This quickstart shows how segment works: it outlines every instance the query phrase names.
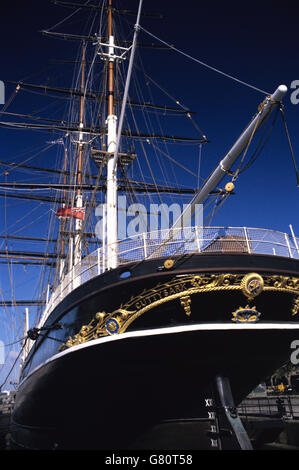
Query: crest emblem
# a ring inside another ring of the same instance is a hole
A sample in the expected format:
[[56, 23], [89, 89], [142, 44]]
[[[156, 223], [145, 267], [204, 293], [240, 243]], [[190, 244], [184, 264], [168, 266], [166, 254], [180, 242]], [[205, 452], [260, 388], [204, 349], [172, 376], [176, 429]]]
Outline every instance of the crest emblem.
[[106, 325], [106, 330], [110, 335], [117, 334], [119, 330], [119, 324], [114, 318], [110, 318], [112, 319], [107, 320]]
[[259, 321], [261, 314], [256, 309], [256, 307], [249, 307], [248, 304], [245, 308], [239, 307], [234, 313], [233, 311], [233, 316], [232, 321], [238, 323], [255, 323]]
[[250, 300], [257, 296], [263, 291], [264, 287], [264, 282], [263, 277], [256, 273], [250, 273], [244, 277], [241, 283], [241, 288], [244, 295]]

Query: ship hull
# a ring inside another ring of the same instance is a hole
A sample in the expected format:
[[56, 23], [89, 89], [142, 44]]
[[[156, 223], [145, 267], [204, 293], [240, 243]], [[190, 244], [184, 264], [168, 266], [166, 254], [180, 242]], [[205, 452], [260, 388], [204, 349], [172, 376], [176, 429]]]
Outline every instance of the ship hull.
[[[258, 325], [238, 325], [233, 328], [226, 325], [205, 325], [171, 328], [134, 333], [125, 333], [122, 338], [99, 339], [59, 354], [33, 372], [20, 387], [19, 394], [22, 398], [17, 401], [13, 418], [14, 440], [26, 448], [60, 449], [122, 449], [133, 448], [138, 439], [153, 427], [166, 420], [209, 418], [205, 400], [210, 398], [210, 386], [218, 375], [229, 378], [236, 405], [259, 383], [281, 364], [282, 359], [287, 360], [291, 342], [299, 336], [299, 330], [285, 325], [270, 324], [262, 328]], [[207, 437], [205, 447], [210, 445]]]
[[[12, 440], [19, 448], [50, 449], [127, 449], [140, 448], [140, 439], [156, 426], [168, 420], [197, 419], [201, 422], [200, 438], [196, 445], [203, 449], [210, 449], [212, 441], [208, 434], [211, 425], [207, 401], [213, 393], [216, 376], [228, 377], [236, 406], [257, 385], [290, 359], [293, 341], [299, 338], [299, 325], [294, 307], [297, 292], [294, 286], [294, 276], [299, 273], [297, 260], [269, 256], [231, 255], [198, 255], [184, 260], [173, 269], [163, 269], [163, 261], [149, 262], [137, 267], [126, 267], [131, 276], [124, 280], [120, 277], [124, 269], [108, 272], [70, 294], [49, 317], [45, 325], [63, 324], [61, 331], [54, 329], [39, 339], [28, 357], [18, 391], [13, 415]], [[254, 271], [265, 279], [264, 291], [254, 298], [245, 298], [243, 278]], [[240, 308], [245, 311], [247, 305], [262, 316], [254, 320], [233, 315]], [[156, 448], [183, 448], [178, 430], [174, 442], [155, 442]], [[120, 334], [105, 333], [104, 327], [111, 319], [118, 324]], [[109, 319], [106, 323], [92, 320], [99, 311]], [[58, 345], [65, 344], [71, 335], [71, 347], [64, 346], [59, 352]], [[155, 448], [152, 443], [145, 440], [142, 447]]]

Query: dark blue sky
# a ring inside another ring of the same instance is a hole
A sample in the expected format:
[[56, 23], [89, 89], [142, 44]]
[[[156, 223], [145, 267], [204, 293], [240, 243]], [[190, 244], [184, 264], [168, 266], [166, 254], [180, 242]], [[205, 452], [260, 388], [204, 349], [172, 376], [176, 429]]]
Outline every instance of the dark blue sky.
[[[164, 14], [165, 20], [142, 19], [141, 24], [155, 35], [194, 57], [244, 81], [271, 93], [282, 83], [289, 87], [294, 80], [299, 80], [299, 38], [298, 31], [299, 7], [295, 1], [257, 1], [245, 2], [144, 0], [144, 11]], [[172, 51], [155, 51], [155, 60], [145, 51], [144, 65], [154, 79], [173, 96], [196, 112], [196, 122], [211, 142], [203, 150], [201, 176], [206, 177], [228, 150], [256, 112], [258, 104], [264, 99], [264, 95], [218, 74]], [[236, 195], [231, 197], [217, 214], [213, 225], [260, 227], [288, 232], [290, 223], [299, 237], [298, 202], [299, 192], [289, 149], [281, 119], [278, 118], [270, 138], [264, 150], [253, 166], [237, 180]], [[51, 78], [51, 84], [66, 85], [63, 67], [48, 63], [54, 59], [71, 59], [77, 56], [77, 43], [47, 39], [38, 31], [52, 27], [74, 10], [55, 6], [48, 0], [6, 1], [1, 7], [1, 80], [5, 81], [7, 101], [14, 88], [6, 82], [22, 80], [34, 83], [44, 83]], [[1, 141], [0, 160], [23, 161], [27, 150], [40, 146], [45, 140], [45, 134], [35, 133], [28, 136], [25, 132], [0, 129]], [[299, 106], [291, 103], [291, 91], [284, 99], [285, 113], [294, 151], [299, 166]], [[36, 289], [37, 268], [28, 267], [25, 275], [16, 270], [13, 279], [16, 286], [16, 298], [27, 297], [29, 288]], [[10, 200], [5, 221], [9, 227], [27, 211], [26, 203]], [[27, 233], [38, 234], [46, 222], [49, 205], [36, 209], [31, 216], [40, 221], [28, 227]], [[54, 31], [85, 33], [80, 24], [81, 16], [77, 15]], [[183, 165], [197, 172], [198, 149], [189, 150], [186, 146], [186, 153], [181, 156]], [[25, 105], [31, 106], [31, 94], [13, 103], [11, 110], [15, 112], [26, 113]], [[0, 267], [1, 285], [6, 298], [10, 297], [10, 281], [5, 269]], [[37, 160], [31, 160], [31, 164], [49, 166], [54, 158], [49, 152]], [[121, 1], [116, 2], [128, 9], [135, 9], [138, 4], [136, 0]], [[1, 213], [1, 234], [5, 231], [3, 201], [0, 201]], [[140, 42], [153, 41], [146, 34], [140, 32]], [[175, 124], [177, 135], [186, 129]], [[0, 167], [0, 181], [4, 181], [3, 168]], [[43, 107], [45, 102], [42, 97], [39, 107]], [[129, 17], [130, 22], [134, 23], [134, 17]]]
[[[144, 1], [144, 11], [164, 13], [165, 20], [142, 19], [142, 24], [154, 34], [193, 56], [225, 72], [272, 93], [280, 83], [285, 83], [289, 87], [293, 80], [299, 79], [298, 46], [298, 23], [299, 7], [292, 2], [253, 1], [248, 5], [241, 2], [186, 2], [184, 8], [181, 1]], [[155, 60], [148, 58], [149, 52], [145, 51], [145, 65], [152, 75], [171, 95], [179, 98], [184, 104], [197, 112], [196, 122], [212, 142], [204, 148], [202, 164], [202, 176], [206, 176], [230, 147], [256, 111], [258, 104], [264, 99], [263, 95], [213, 72], [173, 52], [160, 51], [155, 53]], [[262, 155], [253, 167], [238, 180], [237, 193], [227, 204], [231, 210], [218, 212], [216, 224], [263, 226], [287, 232], [290, 222], [299, 233], [299, 225], [296, 212], [298, 192], [289, 150], [280, 119], [278, 119], [273, 133]], [[54, 6], [51, 2], [44, 0], [22, 2], [4, 3], [2, 14], [1, 40], [2, 46], [2, 81], [23, 79], [35, 83], [44, 82], [53, 72], [55, 66], [49, 65], [49, 60], [75, 57], [76, 43], [49, 39], [40, 35], [39, 30], [51, 27], [66, 16], [72, 13], [72, 9]], [[285, 111], [295, 153], [298, 147], [297, 125], [299, 114], [299, 107], [290, 103], [290, 92], [284, 100]], [[81, 28], [78, 14], [69, 21], [58, 27], [56, 31], [73, 31]], [[1, 131], [5, 142], [5, 151], [9, 151], [11, 131]], [[197, 162], [187, 155], [184, 163], [191, 168]], [[133, 10], [137, 1], [127, 1], [124, 6]], [[62, 84], [63, 69], [59, 68], [57, 83]], [[142, 32], [141, 41], [153, 40]], [[43, 136], [36, 134], [36, 141], [42, 140]], [[12, 90], [7, 84], [7, 98]], [[16, 100], [13, 110], [20, 109]], [[130, 21], [134, 22], [134, 17], [129, 17]], [[19, 112], [27, 111], [22, 108]]]

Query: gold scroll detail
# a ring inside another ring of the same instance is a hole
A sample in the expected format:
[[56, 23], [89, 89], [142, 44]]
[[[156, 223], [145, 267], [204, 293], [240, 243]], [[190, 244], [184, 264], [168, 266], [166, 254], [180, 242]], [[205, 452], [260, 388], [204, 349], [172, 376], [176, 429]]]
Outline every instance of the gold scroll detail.
[[292, 310], [292, 314], [293, 316], [297, 315], [297, 314], [299, 310], [299, 296], [297, 296], [294, 300]]
[[187, 315], [191, 315], [191, 296], [195, 294], [222, 291], [240, 291], [250, 301], [262, 292], [278, 291], [288, 293], [296, 296], [293, 306], [292, 314], [295, 315], [299, 312], [299, 278], [295, 278], [290, 276], [268, 275], [261, 276], [256, 273], [238, 274], [224, 273], [218, 274], [186, 275], [174, 278], [170, 281], [166, 283], [160, 283], [150, 289], [143, 290], [139, 295], [131, 297], [129, 301], [122, 305], [111, 313], [102, 312], [98, 312], [89, 324], [82, 327], [78, 334], [69, 339], [60, 349], [64, 349], [76, 345], [104, 336], [116, 334], [125, 332], [128, 327], [132, 322], [145, 313], [167, 302], [179, 300]]
[[256, 273], [251, 273], [246, 275], [245, 275], [241, 282], [241, 288], [243, 293], [248, 299], [249, 300], [253, 300], [253, 298], [257, 296], [263, 291], [264, 287], [264, 282], [263, 277]]
[[261, 313], [259, 313], [256, 309], [256, 307], [250, 307], [248, 304], [245, 308], [241, 307], [239, 307], [234, 313], [233, 311], [233, 316], [232, 321], [238, 323], [255, 323], [260, 320]]
[[185, 295], [185, 296], [180, 297], [180, 302], [185, 311], [186, 315], [189, 316], [191, 315], [191, 297], [189, 295]]

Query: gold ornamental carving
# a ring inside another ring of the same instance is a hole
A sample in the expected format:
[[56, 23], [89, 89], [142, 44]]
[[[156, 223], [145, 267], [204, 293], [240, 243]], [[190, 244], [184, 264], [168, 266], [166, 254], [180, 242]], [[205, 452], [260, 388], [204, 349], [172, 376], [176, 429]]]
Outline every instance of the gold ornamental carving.
[[299, 296], [297, 296], [294, 300], [293, 302], [292, 313], [293, 316], [297, 315], [297, 314], [299, 310]]
[[296, 315], [299, 310], [299, 278], [289, 276], [269, 275], [260, 275], [256, 273], [239, 274], [225, 273], [220, 274], [183, 275], [174, 277], [172, 280], [165, 283], [159, 283], [155, 287], [143, 290], [139, 295], [131, 297], [128, 301], [112, 312], [98, 312], [88, 325], [83, 326], [78, 334], [68, 339], [66, 343], [60, 347], [61, 350], [104, 336], [124, 333], [130, 324], [139, 317], [145, 313], [167, 302], [174, 301], [180, 302], [182, 308], [186, 315], [191, 316], [191, 295], [211, 292], [224, 291], [238, 291], [242, 292], [249, 302], [259, 295], [263, 292], [279, 291], [296, 296], [295, 297], [292, 311], [292, 315]]
[[233, 311], [233, 316], [232, 321], [238, 323], [255, 323], [260, 320], [261, 313], [259, 313], [256, 309], [256, 307], [250, 307], [248, 304], [245, 308], [239, 307], [234, 313]]
[[243, 293], [248, 299], [249, 300], [253, 300], [253, 298], [257, 296], [263, 291], [264, 287], [264, 281], [262, 276], [256, 273], [251, 273], [246, 275], [245, 275], [241, 282], [241, 288]]
[[190, 295], [186, 295], [181, 297], [180, 298], [180, 302], [185, 311], [186, 315], [189, 316], [191, 315], [191, 299]]

